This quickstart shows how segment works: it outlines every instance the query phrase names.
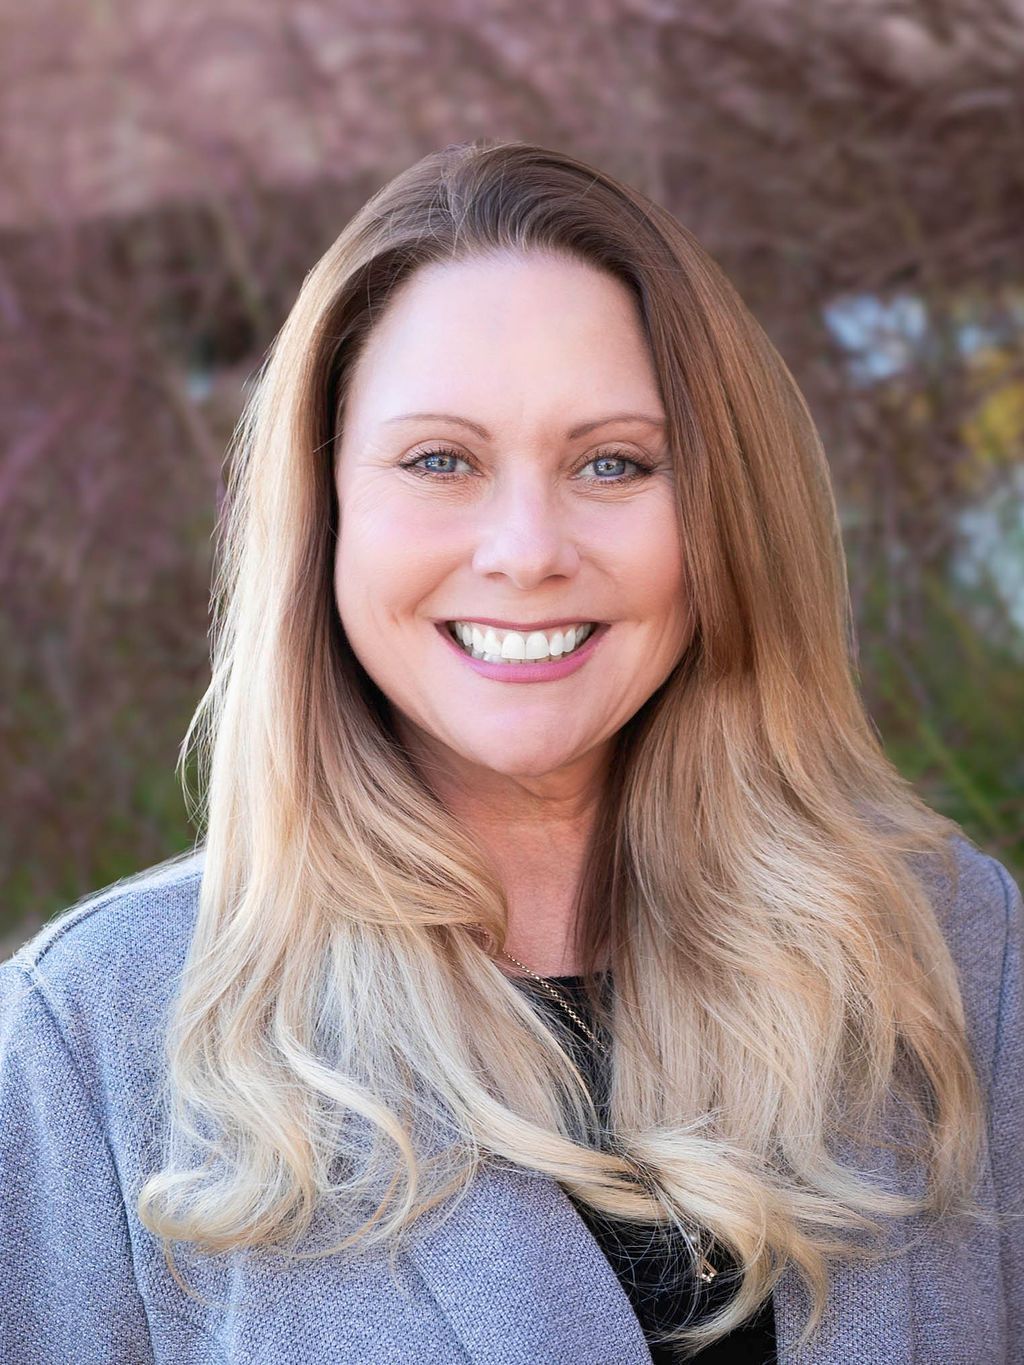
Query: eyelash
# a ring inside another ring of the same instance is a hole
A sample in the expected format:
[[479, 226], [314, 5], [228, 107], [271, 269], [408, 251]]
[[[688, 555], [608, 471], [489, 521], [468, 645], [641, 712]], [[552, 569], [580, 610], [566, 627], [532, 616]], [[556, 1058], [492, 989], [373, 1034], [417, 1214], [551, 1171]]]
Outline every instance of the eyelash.
[[[465, 460], [465, 457], [451, 447], [440, 446], [420, 452], [410, 460], [403, 463], [399, 466], [419, 476], [442, 481], [447, 481], [463, 477], [450, 471], [436, 471], [419, 467], [419, 461], [435, 456], [447, 456], [452, 458]], [[625, 477], [614, 479], [591, 479], [592, 483], [619, 486], [632, 483], [653, 474], [654, 467], [625, 454], [601, 453], [587, 462], [589, 464], [601, 459], [617, 459], [634, 466], [637, 472]]]

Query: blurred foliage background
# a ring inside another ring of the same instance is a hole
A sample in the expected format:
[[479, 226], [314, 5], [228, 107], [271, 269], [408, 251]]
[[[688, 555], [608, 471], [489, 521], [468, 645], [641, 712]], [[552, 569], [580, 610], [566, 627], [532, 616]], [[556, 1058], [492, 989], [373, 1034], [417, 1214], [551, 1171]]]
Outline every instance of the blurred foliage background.
[[0, 15], [0, 586], [0, 778], [2, 786], [0, 945], [6, 953], [64, 904], [193, 843], [174, 766], [186, 724], [208, 678], [207, 635], [212, 539], [227, 440], [254, 372], [311, 266], [373, 189], [429, 150], [479, 136], [517, 137], [565, 149], [635, 183], [684, 220], [727, 271], [790, 365], [811, 404], [833, 466], [858, 621], [860, 685], [887, 751], [928, 800], [1021, 876], [1024, 819], [1024, 0], [815, 0], [544, 0], [532, 7], [461, 0], [136, 0], [129, 10], [105, 0], [8, 1]]

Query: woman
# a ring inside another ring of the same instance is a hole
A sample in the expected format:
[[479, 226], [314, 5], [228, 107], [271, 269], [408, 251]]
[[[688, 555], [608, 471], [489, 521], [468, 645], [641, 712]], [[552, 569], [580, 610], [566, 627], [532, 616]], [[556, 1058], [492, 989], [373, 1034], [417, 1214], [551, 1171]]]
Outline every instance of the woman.
[[476, 144], [430, 155], [375, 194], [307, 278], [240, 424], [219, 551], [212, 683], [186, 736], [206, 758], [203, 847], [71, 907], [4, 965], [2, 1353], [6, 1361], [571, 1362], [587, 1365], [684, 1359], [801, 1363], [1020, 1360], [1024, 1255], [1021, 1225], [1021, 897], [1008, 872], [918, 798], [885, 759], [855, 687], [842, 545], [825, 458], [795, 381], [720, 271], [684, 227], [636, 191], [565, 155], [520, 143]]

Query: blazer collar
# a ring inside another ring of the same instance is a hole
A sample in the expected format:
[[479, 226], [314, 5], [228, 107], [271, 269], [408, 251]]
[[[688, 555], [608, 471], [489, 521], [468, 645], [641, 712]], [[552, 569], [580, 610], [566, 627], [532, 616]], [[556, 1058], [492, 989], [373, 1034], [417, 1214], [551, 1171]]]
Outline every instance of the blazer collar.
[[[456, 1204], [424, 1216], [420, 1235], [410, 1243], [410, 1255], [429, 1290], [447, 1316], [474, 1365], [532, 1365], [541, 1360], [570, 1365], [649, 1365], [652, 1358], [638, 1319], [620, 1281], [570, 1199], [555, 1180], [500, 1162], [485, 1163]], [[900, 1256], [874, 1265], [850, 1259], [831, 1266], [829, 1295], [823, 1321], [811, 1346], [799, 1350], [796, 1343], [811, 1303], [794, 1266], [787, 1266], [773, 1294], [779, 1365], [833, 1365], [855, 1359], [859, 1365], [910, 1365], [913, 1359], [911, 1297], [907, 1258]], [[871, 1148], [871, 1173], [864, 1170], [864, 1152], [841, 1151], [838, 1157], [891, 1190], [902, 1187], [892, 1155], [885, 1149]]]
[[440, 1308], [444, 1311], [474, 1365], [536, 1365], [540, 1361], [572, 1365], [651, 1365], [651, 1356], [638, 1319], [620, 1281], [571, 1201], [555, 1180], [503, 1163], [487, 1162], [442, 1221], [432, 1211], [421, 1219], [428, 1229], [410, 1244], [409, 1254]]

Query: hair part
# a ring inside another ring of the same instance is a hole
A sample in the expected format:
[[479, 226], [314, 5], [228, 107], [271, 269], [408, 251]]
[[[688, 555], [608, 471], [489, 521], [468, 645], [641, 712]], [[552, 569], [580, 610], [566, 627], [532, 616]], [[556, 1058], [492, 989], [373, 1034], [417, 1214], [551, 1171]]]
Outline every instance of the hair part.
[[[168, 1128], [162, 1166], [140, 1192], [138, 1211], [173, 1263], [172, 1241], [215, 1253], [255, 1245], [296, 1250], [318, 1211], [331, 1210], [342, 1243], [398, 1247], [427, 1210], [452, 1206], [485, 1159], [496, 1156], [567, 1183], [575, 1196], [605, 1214], [677, 1226], [699, 1255], [719, 1243], [739, 1267], [736, 1295], [716, 1317], [672, 1335], [687, 1348], [705, 1347], [755, 1311], [792, 1261], [812, 1292], [807, 1342], [824, 1310], [830, 1258], [865, 1254], [883, 1219], [917, 1214], [986, 1216], [972, 1199], [985, 1144], [982, 1094], [972, 1063], [954, 963], [920, 875], [920, 858], [938, 857], [952, 874], [954, 823], [927, 807], [886, 758], [856, 688], [854, 635], [841, 536], [826, 458], [807, 406], [785, 364], [720, 269], [681, 223], [637, 191], [566, 154], [519, 142], [477, 142], [430, 154], [374, 194], [310, 273], [266, 361], [236, 432], [215, 564], [212, 678], [182, 742], [200, 756], [205, 857], [198, 916], [167, 1038]], [[674, 672], [622, 730], [577, 897], [576, 943], [584, 974], [610, 963], [615, 1000], [591, 990], [591, 1004], [612, 1041], [608, 1121], [600, 1121], [561, 1033], [497, 965], [508, 922], [501, 883], [483, 848], [443, 805], [396, 738], [386, 702], [349, 649], [333, 605], [332, 566], [338, 514], [333, 465], [353, 366], [396, 290], [422, 266], [505, 252], [562, 252], [622, 280], [634, 297], [664, 398], [695, 631]], [[829, 1145], [838, 1132], [893, 1143], [928, 1176], [918, 1198], [886, 1192], [835, 1160]], [[896, 1110], [916, 1117], [906, 1130], [891, 1121]]]

